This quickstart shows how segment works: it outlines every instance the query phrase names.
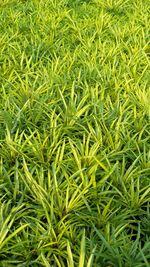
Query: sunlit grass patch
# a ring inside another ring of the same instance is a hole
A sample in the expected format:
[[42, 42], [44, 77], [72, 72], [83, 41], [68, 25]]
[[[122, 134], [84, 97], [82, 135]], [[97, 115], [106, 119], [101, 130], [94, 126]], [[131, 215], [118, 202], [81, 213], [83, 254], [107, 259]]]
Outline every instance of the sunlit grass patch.
[[2, 267], [11, 266], [25, 267], [29, 266], [88, 267], [110, 267], [149, 266], [150, 258], [149, 204], [150, 200], [150, 101], [149, 78], [149, 15], [146, 1], [98, 0], [89, 1], [51, 0], [44, 1], [30, 0], [26, 1], [6, 0], [0, 2], [0, 263]]

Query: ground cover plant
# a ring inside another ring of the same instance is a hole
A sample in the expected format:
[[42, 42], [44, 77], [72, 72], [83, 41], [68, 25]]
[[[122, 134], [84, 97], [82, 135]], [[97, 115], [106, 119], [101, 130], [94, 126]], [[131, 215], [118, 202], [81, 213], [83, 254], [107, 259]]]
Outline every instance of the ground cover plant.
[[0, 267], [14, 266], [23, 267], [53, 266], [64, 267], [92, 267], [150, 267], [150, 104], [149, 69], [149, 19], [148, 0], [44, 0], [0, 0]]

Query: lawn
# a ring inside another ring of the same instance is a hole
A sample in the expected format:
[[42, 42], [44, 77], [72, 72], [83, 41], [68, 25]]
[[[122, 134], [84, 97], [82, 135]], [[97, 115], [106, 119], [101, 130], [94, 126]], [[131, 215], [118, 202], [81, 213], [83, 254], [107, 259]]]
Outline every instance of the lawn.
[[150, 0], [0, 0], [0, 267], [146, 267], [150, 267], [150, 79], [149, 10]]

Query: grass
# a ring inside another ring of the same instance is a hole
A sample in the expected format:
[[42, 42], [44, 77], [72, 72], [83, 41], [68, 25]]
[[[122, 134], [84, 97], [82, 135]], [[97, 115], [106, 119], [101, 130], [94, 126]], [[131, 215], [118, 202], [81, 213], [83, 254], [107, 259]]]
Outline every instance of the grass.
[[49, 0], [45, 1], [33, 0], [0, 0], [0, 7], [0, 263], [0, 267], [36, 267], [41, 266], [50, 267], [85, 267], [146, 267], [150, 266], [150, 155], [150, 110], [149, 57], [150, 53], [149, 40], [149, 17], [147, 1], [141, 0], [90, 0], [59, 0]]

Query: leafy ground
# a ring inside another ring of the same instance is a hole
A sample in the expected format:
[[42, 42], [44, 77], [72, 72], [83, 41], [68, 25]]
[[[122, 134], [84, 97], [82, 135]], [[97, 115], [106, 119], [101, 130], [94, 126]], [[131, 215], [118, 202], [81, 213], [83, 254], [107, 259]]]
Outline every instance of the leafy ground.
[[0, 266], [35, 267], [41, 266], [76, 267], [146, 267], [150, 266], [150, 117], [149, 61], [150, 49], [148, 41], [149, 35], [149, 26], [148, 0], [93, 0], [89, 1], [77, 0], [0, 0], [0, 7], [0, 227]]

